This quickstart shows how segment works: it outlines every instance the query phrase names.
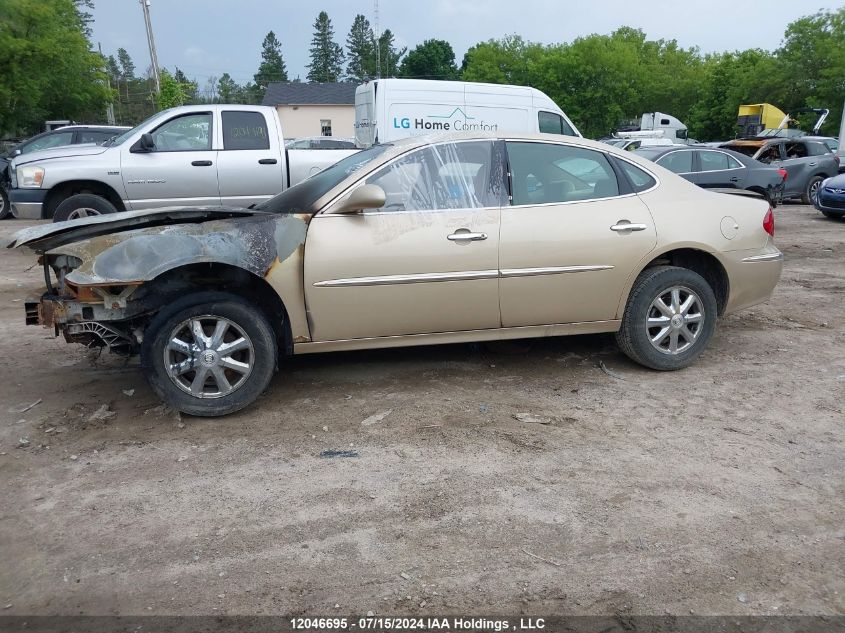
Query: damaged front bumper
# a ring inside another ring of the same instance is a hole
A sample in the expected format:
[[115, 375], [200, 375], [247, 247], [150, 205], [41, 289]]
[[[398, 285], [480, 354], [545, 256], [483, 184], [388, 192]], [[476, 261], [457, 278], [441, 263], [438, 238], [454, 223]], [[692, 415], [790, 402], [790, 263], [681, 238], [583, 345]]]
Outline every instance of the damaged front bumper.
[[123, 314], [119, 307], [108, 307], [104, 304], [99, 305], [81, 302], [46, 292], [40, 298], [27, 300], [25, 304], [26, 325], [39, 325], [53, 330], [55, 336], [63, 335], [67, 343], [78, 343], [90, 347], [106, 347], [113, 352], [126, 355], [131, 354], [136, 350], [140, 342], [126, 324], [121, 323], [120, 318]]

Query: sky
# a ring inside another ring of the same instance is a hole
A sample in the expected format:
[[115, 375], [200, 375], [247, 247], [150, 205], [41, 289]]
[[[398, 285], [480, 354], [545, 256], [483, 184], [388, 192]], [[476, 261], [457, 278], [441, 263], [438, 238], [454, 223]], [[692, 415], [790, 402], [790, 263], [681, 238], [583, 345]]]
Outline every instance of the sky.
[[[428, 38], [446, 39], [453, 45], [459, 66], [466, 50], [475, 43], [515, 33], [532, 42], [556, 43], [595, 33], [606, 34], [623, 25], [642, 29], [650, 39], [676, 39], [682, 47], [697, 46], [704, 52], [757, 48], [772, 50], [779, 46], [788, 23], [804, 15], [840, 6], [839, 2], [816, 0], [710, 0], [693, 2], [682, 0], [590, 0], [379, 0], [380, 29], [391, 28], [399, 45], [412, 48]], [[319, 10], [325, 10], [334, 24], [335, 41], [344, 46], [354, 16], [362, 12], [373, 24], [374, 0], [323, 0], [319, 2], [279, 0], [149, 0], [159, 63], [172, 71], [177, 66], [203, 88], [208, 78], [227, 72], [240, 84], [252, 80], [260, 62], [261, 43], [268, 30], [273, 30], [279, 38], [290, 78], [305, 77], [313, 25]], [[95, 0], [93, 38], [107, 56], [123, 46], [130, 53], [140, 73], [150, 65], [140, 0]]]

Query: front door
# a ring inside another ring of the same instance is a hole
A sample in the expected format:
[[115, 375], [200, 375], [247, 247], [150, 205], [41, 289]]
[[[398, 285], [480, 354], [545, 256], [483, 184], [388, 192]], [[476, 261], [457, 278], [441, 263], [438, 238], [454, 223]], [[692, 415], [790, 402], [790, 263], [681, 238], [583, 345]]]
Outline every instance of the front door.
[[220, 206], [220, 200], [217, 175], [217, 151], [213, 149], [213, 116], [211, 112], [196, 112], [173, 117], [164, 122], [151, 133], [155, 146], [152, 152], [133, 152], [131, 147], [126, 147], [121, 154], [121, 171], [130, 209], [157, 208], [171, 206]]
[[632, 269], [656, 244], [656, 231], [650, 212], [626, 182], [620, 182], [604, 152], [559, 143], [507, 142], [507, 149], [512, 185], [512, 206], [503, 208], [500, 244], [500, 298], [502, 325], [506, 327], [570, 323], [615, 319], [619, 300]]
[[490, 141], [467, 141], [441, 144], [412, 151], [383, 167], [365, 181], [383, 188], [387, 199], [385, 207], [356, 214], [318, 214], [312, 219], [307, 235], [305, 255], [305, 294], [313, 341], [322, 341], [498, 328], [500, 324], [498, 288], [498, 255], [500, 208], [505, 193], [501, 144]]

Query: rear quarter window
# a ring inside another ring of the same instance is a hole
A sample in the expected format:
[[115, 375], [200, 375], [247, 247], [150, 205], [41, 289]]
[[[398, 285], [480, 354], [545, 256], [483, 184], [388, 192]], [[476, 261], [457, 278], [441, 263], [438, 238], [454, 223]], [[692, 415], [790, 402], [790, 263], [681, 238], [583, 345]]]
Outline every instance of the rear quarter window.
[[656, 180], [649, 174], [640, 168], [624, 160], [617, 159], [617, 163], [619, 167], [628, 179], [634, 191], [638, 193], [648, 190], [656, 185]]

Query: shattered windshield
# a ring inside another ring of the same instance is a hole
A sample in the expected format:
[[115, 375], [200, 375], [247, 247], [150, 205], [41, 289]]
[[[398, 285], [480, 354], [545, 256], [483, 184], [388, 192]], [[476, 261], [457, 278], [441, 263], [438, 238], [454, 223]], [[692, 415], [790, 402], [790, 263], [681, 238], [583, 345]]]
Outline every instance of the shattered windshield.
[[258, 210], [281, 214], [296, 213], [314, 213], [313, 205], [320, 198], [350, 175], [357, 171], [382, 154], [391, 145], [385, 144], [374, 146], [351, 155], [335, 164], [297, 184], [256, 207]]

